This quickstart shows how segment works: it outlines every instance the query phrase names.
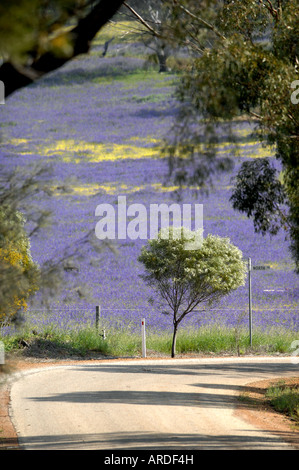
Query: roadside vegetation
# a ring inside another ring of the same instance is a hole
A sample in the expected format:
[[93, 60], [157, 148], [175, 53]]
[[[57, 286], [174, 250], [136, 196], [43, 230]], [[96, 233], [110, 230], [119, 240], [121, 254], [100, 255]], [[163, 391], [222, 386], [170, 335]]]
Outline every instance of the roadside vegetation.
[[293, 385], [287, 385], [283, 379], [277, 383], [271, 386], [267, 391], [266, 396], [269, 400], [272, 407], [277, 411], [285, 414], [295, 421], [296, 426], [299, 426], [299, 386], [298, 382]]
[[[93, 327], [87, 327], [65, 331], [50, 325], [38, 332], [26, 325], [24, 328], [0, 339], [4, 342], [5, 350], [8, 354], [17, 353], [27, 356], [62, 359], [76, 357], [85, 357], [101, 355], [117, 357], [140, 357], [142, 353], [142, 345], [141, 334], [130, 331], [130, 327], [125, 329], [111, 328], [105, 330], [105, 337]], [[248, 330], [242, 329], [225, 328], [216, 326], [205, 326], [196, 330], [182, 328], [177, 336], [176, 353], [180, 355], [233, 355], [240, 356], [248, 354], [262, 355], [287, 354], [291, 354], [290, 345], [296, 338], [296, 333], [291, 331], [274, 329], [266, 332], [256, 330], [253, 336], [252, 348], [249, 343]], [[153, 356], [160, 355], [169, 356], [172, 348], [172, 331], [155, 332], [149, 331], [146, 336], [147, 356]]]

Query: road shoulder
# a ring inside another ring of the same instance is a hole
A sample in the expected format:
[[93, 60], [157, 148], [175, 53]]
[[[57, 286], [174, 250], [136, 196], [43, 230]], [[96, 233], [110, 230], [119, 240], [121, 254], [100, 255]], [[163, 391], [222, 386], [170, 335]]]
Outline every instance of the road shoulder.
[[242, 419], [258, 428], [271, 433], [280, 437], [286, 442], [290, 444], [297, 449], [299, 449], [299, 427], [295, 428], [294, 422], [287, 416], [274, 410], [268, 402], [265, 396], [265, 392], [271, 385], [275, 384], [281, 380], [287, 385], [299, 384], [299, 376], [290, 378], [282, 377], [284, 378], [277, 377], [270, 380], [265, 380], [247, 383], [242, 389], [241, 393], [239, 394], [236, 406], [235, 414]]

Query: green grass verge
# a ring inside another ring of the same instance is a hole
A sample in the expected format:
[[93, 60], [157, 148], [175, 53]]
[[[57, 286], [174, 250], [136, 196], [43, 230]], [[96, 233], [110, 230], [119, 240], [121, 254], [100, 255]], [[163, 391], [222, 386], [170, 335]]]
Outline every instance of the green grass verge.
[[284, 381], [281, 381], [276, 384], [270, 387], [267, 391], [266, 396], [269, 400], [274, 409], [279, 412], [286, 414], [292, 418], [296, 423], [296, 425], [299, 425], [299, 389], [298, 385], [293, 386], [289, 386], [285, 385]]
[[[129, 327], [125, 329], [117, 328], [106, 329], [106, 336], [105, 340], [93, 327], [87, 327], [64, 331], [53, 326], [49, 326], [38, 332], [28, 326], [14, 334], [0, 339], [4, 344], [6, 352], [19, 350], [25, 348], [27, 352], [41, 356], [53, 357], [62, 356], [85, 356], [92, 352], [96, 352], [107, 355], [116, 356], [140, 356], [142, 351], [141, 334], [132, 332]], [[203, 327], [195, 331], [190, 329], [182, 329], [178, 331], [176, 349], [176, 354], [186, 354], [190, 353], [203, 354], [219, 354], [244, 355], [249, 353], [260, 354], [291, 353], [290, 347], [292, 342], [297, 339], [298, 333], [285, 330], [275, 330], [266, 332], [256, 331], [253, 335], [252, 348], [249, 344], [248, 332], [244, 330], [237, 330], [215, 326], [209, 328]], [[171, 355], [172, 332], [155, 332], [147, 331], [146, 338], [146, 346], [149, 354], [156, 353]]]

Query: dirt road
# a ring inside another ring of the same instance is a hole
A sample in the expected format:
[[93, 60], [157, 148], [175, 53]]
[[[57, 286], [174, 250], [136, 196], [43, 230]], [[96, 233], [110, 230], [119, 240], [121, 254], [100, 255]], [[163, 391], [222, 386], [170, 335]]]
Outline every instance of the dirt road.
[[26, 371], [18, 376], [11, 385], [11, 417], [17, 432], [21, 448], [26, 450], [71, 449], [160, 449], [184, 450], [207, 449], [242, 449], [291, 450], [292, 446], [283, 442], [279, 436], [257, 428], [235, 414], [236, 396], [245, 383], [269, 378], [298, 376], [299, 365], [292, 363], [290, 358], [244, 358], [115, 361], [90, 364], [52, 367]]

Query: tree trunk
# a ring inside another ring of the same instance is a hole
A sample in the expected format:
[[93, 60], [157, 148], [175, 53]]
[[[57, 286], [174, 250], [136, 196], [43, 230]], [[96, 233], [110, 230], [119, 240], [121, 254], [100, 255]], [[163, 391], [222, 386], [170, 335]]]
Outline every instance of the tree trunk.
[[163, 72], [167, 72], [168, 70], [166, 63], [167, 58], [165, 54], [163, 53], [164, 54], [157, 53], [158, 60], [159, 64], [159, 73]]
[[175, 357], [176, 349], [176, 341], [177, 333], [178, 323], [174, 323], [173, 337], [172, 346], [171, 357], [173, 358]]

